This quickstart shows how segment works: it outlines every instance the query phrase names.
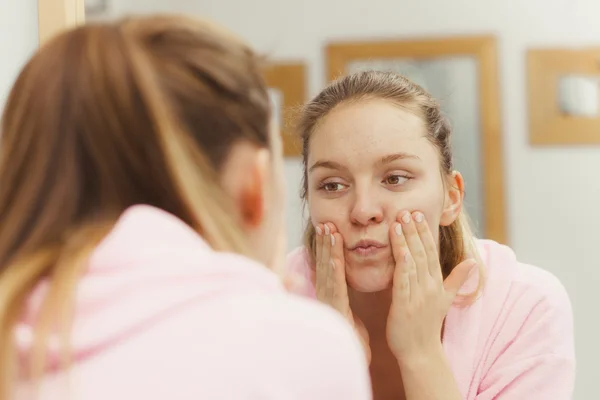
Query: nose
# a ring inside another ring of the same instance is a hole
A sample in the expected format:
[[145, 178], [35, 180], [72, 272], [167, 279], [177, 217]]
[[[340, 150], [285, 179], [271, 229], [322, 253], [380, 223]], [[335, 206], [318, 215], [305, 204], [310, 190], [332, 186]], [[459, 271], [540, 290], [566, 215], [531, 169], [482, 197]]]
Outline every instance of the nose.
[[350, 217], [352, 223], [356, 225], [365, 226], [372, 224], [377, 224], [383, 222], [383, 211], [381, 205], [378, 204], [377, 199], [366, 190], [364, 193], [356, 194], [354, 203], [351, 210]]

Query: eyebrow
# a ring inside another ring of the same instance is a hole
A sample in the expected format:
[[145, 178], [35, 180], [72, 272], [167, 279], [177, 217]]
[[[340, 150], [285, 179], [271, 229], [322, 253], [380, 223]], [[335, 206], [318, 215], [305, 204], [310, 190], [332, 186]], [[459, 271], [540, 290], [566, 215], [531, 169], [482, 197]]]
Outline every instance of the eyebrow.
[[339, 163], [332, 161], [316, 161], [309, 169], [309, 173], [318, 168], [330, 169], [335, 170], [345, 170], [346, 168], [342, 165]]
[[[378, 164], [383, 165], [393, 162], [393, 161], [405, 159], [420, 160], [419, 156], [407, 153], [402, 152], [383, 156], [378, 162]], [[309, 168], [309, 173], [318, 168], [321, 168], [335, 170], [346, 170], [347, 168], [341, 164], [337, 162], [325, 160], [314, 162], [314, 164]]]
[[412, 154], [401, 152], [399, 152], [382, 157], [378, 163], [382, 165], [390, 163], [397, 160], [408, 159], [416, 160], [420, 160], [421, 159], [417, 156]]

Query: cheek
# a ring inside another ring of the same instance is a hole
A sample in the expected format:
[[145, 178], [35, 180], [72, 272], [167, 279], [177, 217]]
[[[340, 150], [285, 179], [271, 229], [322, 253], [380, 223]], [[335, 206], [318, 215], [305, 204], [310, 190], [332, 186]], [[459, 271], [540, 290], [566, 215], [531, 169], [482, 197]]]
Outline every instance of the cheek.
[[392, 192], [385, 203], [385, 213], [390, 221], [394, 221], [401, 211], [407, 210], [411, 212], [418, 211], [422, 212], [426, 217], [428, 224], [432, 227], [439, 225], [443, 209], [443, 192], [435, 190], [423, 190], [422, 188], [404, 192]]
[[330, 222], [334, 224], [339, 229], [348, 219], [346, 209], [341, 202], [329, 199], [324, 199], [317, 197], [313, 197], [313, 200], [308, 201], [309, 214], [313, 225], [321, 223]]

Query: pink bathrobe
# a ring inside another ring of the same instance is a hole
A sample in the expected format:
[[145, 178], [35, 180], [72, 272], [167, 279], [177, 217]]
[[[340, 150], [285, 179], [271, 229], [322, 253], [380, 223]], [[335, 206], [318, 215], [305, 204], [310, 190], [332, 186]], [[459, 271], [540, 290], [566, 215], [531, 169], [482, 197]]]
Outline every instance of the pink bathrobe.
[[[495, 242], [480, 240], [478, 244], [487, 272], [487, 280], [483, 295], [469, 308], [451, 307], [446, 319], [443, 340], [443, 345], [459, 388], [465, 400], [571, 400], [573, 391], [575, 370], [573, 320], [570, 301], [564, 287], [553, 275], [539, 268], [518, 262], [512, 250]], [[299, 248], [288, 255], [288, 266], [292, 271], [305, 275], [307, 282], [314, 282], [314, 271], [309, 265], [305, 248]], [[473, 274], [461, 292], [469, 292], [477, 285], [477, 274]], [[300, 294], [315, 299], [315, 286], [309, 283]]]
[[[238, 255], [215, 252], [186, 224], [166, 212], [147, 206], [135, 206], [124, 213], [113, 230], [96, 249], [77, 288], [76, 307], [71, 345], [75, 358], [69, 374], [52, 372], [42, 380], [39, 399], [97, 400], [120, 399], [136, 400], [149, 399], [197, 400], [201, 399], [310, 400], [366, 400], [371, 398], [368, 370], [362, 349], [351, 327], [334, 311], [313, 301], [286, 293], [278, 278], [265, 267]], [[16, 332], [21, 351], [27, 354], [31, 344], [31, 327], [27, 320], [35, 315], [36, 301], [44, 292], [43, 284], [32, 297], [30, 312]], [[31, 388], [18, 384], [16, 399], [27, 398]]]

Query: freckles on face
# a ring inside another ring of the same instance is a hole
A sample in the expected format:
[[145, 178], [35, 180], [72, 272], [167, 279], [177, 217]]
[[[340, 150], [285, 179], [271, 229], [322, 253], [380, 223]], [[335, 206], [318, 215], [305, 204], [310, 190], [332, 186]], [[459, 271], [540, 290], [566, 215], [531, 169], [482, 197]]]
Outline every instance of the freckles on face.
[[315, 225], [321, 223], [329, 222], [335, 224], [339, 231], [339, 232], [343, 234], [343, 225], [348, 221], [348, 217], [346, 209], [341, 201], [331, 201], [327, 202], [313, 197], [314, 201], [309, 201], [309, 211], [312, 225]]
[[351, 223], [351, 210], [359, 213], [363, 211], [366, 217], [383, 214], [383, 222], [390, 223], [396, 218], [398, 212], [405, 209], [422, 211], [432, 223], [437, 223], [443, 206], [444, 192], [440, 171], [438, 151], [426, 137], [427, 132], [419, 115], [383, 100], [371, 100], [358, 103], [342, 104], [335, 109], [322, 121], [314, 132], [309, 143], [308, 172], [308, 202], [312, 223], [333, 222], [338, 224]]
[[[370, 100], [340, 105], [321, 121], [311, 136], [307, 163], [308, 203], [312, 224], [327, 222], [335, 224], [344, 239], [348, 281], [358, 290], [380, 290], [390, 284], [394, 263], [389, 245], [389, 228], [402, 210], [419, 211], [424, 213], [431, 228], [436, 234], [444, 202], [444, 189], [440, 172], [438, 151], [426, 137], [427, 132], [421, 117], [416, 113], [384, 100]], [[388, 246], [372, 254], [367, 251], [358, 252], [347, 249], [365, 240]]]
[[[443, 200], [438, 190], [428, 190], [433, 188], [424, 187], [404, 192], [396, 192], [385, 190], [371, 189], [369, 195], [374, 196], [373, 203], [376, 203], [376, 207], [381, 209], [382, 218], [381, 223], [386, 229], [398, 219], [403, 211], [419, 211], [424, 214], [430, 227], [436, 227], [440, 220], [441, 205]], [[354, 230], [360, 230], [360, 226], [354, 227], [351, 216], [354, 203], [353, 196], [349, 195], [336, 198], [326, 199], [313, 195], [313, 200], [309, 202], [309, 211], [312, 225], [328, 222], [334, 223], [342, 235], [350, 233]], [[373, 227], [367, 229], [373, 231]], [[365, 230], [365, 225], [361, 230]], [[388, 238], [380, 237], [384, 240]]]

